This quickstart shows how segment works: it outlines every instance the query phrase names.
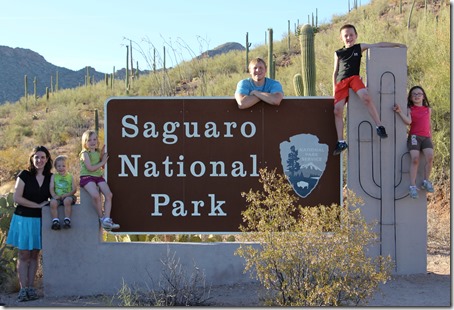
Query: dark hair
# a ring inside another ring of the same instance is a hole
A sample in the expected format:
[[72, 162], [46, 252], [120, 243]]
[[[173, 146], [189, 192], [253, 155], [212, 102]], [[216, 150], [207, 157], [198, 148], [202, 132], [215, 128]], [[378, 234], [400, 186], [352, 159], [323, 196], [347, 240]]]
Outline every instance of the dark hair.
[[33, 156], [38, 152], [43, 152], [47, 155], [46, 156], [48, 159], [47, 163], [46, 163], [43, 171], [43, 175], [50, 175], [53, 163], [50, 153], [46, 147], [42, 146], [36, 146], [32, 151], [30, 154], [29, 161], [29, 165], [28, 170], [34, 174], [38, 173], [37, 172], [36, 168], [33, 163]]
[[420, 89], [422, 91], [423, 95], [423, 106], [430, 107], [430, 103], [423, 88], [420, 86], [414, 86], [409, 90], [407, 100], [407, 106], [410, 107], [414, 105], [414, 104], [411, 99], [412, 95], [412, 91], [416, 89]]
[[341, 27], [339, 32], [342, 32], [343, 29], [352, 28], [354, 31], [356, 35], [357, 33], [356, 28], [351, 24], [346, 24]]

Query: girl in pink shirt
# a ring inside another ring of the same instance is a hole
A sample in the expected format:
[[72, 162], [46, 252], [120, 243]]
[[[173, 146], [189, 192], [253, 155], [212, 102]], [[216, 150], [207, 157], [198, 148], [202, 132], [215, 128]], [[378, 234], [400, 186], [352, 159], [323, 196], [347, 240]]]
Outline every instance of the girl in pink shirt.
[[433, 145], [431, 137], [431, 110], [429, 101], [423, 88], [419, 86], [414, 86], [409, 90], [407, 105], [408, 106], [407, 115], [404, 114], [398, 105], [395, 105], [393, 109], [402, 119], [405, 124], [410, 125], [410, 128], [408, 136], [407, 145], [411, 158], [410, 173], [410, 186], [409, 193], [411, 198], [418, 199], [418, 189], [416, 186], [416, 177], [419, 164], [419, 160], [420, 152], [422, 151], [426, 159], [426, 165], [424, 171], [424, 179], [421, 187], [428, 192], [434, 192], [434, 189], [429, 179], [433, 163]]

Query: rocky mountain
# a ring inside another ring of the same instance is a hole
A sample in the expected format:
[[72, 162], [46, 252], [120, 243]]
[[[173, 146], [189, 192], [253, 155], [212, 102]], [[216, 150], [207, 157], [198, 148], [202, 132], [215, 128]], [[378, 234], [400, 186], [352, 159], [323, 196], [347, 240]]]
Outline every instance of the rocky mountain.
[[[50, 90], [55, 88], [57, 72], [58, 72], [58, 89], [72, 88], [85, 84], [86, 68], [76, 71], [56, 66], [46, 61], [44, 57], [37, 53], [31, 50], [22, 48], [12, 48], [5, 46], [0, 46], [0, 66], [2, 74], [0, 74], [0, 104], [7, 102], [15, 102], [25, 95], [25, 75], [27, 78], [27, 93], [32, 96], [34, 92], [34, 82], [36, 78], [36, 92], [38, 96], [43, 96], [46, 92], [46, 86]], [[93, 68], [89, 67], [88, 70], [90, 75], [96, 82], [104, 78], [104, 73], [98, 72]]]
[[322, 170], [314, 164], [312, 162], [305, 165], [302, 165], [300, 171], [303, 175], [305, 177], [319, 177], [323, 174], [323, 170]]
[[[0, 104], [7, 102], [15, 102], [25, 95], [25, 75], [27, 80], [27, 92], [30, 96], [34, 94], [34, 82], [36, 78], [36, 92], [38, 96], [43, 96], [46, 92], [46, 86], [50, 90], [56, 89], [57, 73], [58, 71], [58, 89], [74, 88], [85, 84], [85, 78], [87, 74], [87, 68], [83, 68], [77, 71], [74, 71], [63, 67], [59, 67], [47, 62], [43, 56], [29, 49], [19, 48], [12, 48], [5, 46], [0, 46]], [[202, 53], [199, 57], [213, 57], [234, 50], [243, 50], [245, 49], [241, 44], [229, 42], [219, 46], [214, 49]], [[92, 67], [88, 67], [88, 71], [92, 82], [97, 82], [105, 78], [105, 73], [99, 72]], [[123, 68], [115, 72], [115, 78], [120, 79], [124, 79], [126, 74], [125, 69]], [[140, 73], [145, 74], [149, 72], [145, 70]]]
[[207, 51], [201, 54], [198, 58], [208, 57], [212, 57], [232, 51], [237, 50], [241, 51], [245, 50], [245, 47], [239, 43], [233, 42], [227, 42], [213, 49]]

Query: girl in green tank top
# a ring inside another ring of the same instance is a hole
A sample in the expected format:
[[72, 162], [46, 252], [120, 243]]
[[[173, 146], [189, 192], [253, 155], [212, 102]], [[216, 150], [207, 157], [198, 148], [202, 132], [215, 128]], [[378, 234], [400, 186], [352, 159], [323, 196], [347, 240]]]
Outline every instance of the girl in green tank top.
[[[112, 197], [113, 195], [106, 181], [103, 177], [104, 167], [108, 159], [108, 155], [105, 151], [105, 146], [101, 147], [101, 152], [98, 148], [98, 136], [96, 132], [92, 130], [87, 130], [82, 136], [82, 150], [80, 153], [80, 165], [81, 169], [80, 174], [80, 186], [86, 190], [90, 195], [92, 199], [92, 202], [98, 215], [101, 226], [107, 231], [114, 229], [118, 229], [121, 226], [113, 222], [110, 216], [112, 205]], [[104, 203], [103, 205], [99, 192], [100, 190], [104, 197]]]

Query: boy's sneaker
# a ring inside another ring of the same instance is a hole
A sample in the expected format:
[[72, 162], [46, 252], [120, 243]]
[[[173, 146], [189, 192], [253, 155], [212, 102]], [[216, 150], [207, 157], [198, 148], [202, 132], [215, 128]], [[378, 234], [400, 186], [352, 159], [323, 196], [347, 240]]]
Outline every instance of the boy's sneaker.
[[39, 298], [37, 294], [35, 289], [33, 287], [29, 287], [28, 289], [27, 287], [26, 293], [27, 291], [28, 300], [35, 300]]
[[63, 227], [64, 229], [68, 229], [71, 228], [71, 222], [69, 218], [65, 218], [64, 221]]
[[348, 146], [346, 142], [344, 141], [338, 141], [336, 145], [335, 149], [333, 153], [333, 155], [338, 155], [343, 151], [348, 148]]
[[21, 288], [17, 297], [17, 301], [20, 302], [28, 301], [29, 299], [26, 288]]
[[422, 186], [422, 188], [426, 190], [428, 192], [433, 193], [434, 191], [433, 185], [432, 185], [430, 181], [426, 180], [424, 180]]
[[385, 127], [381, 126], [378, 126], [376, 129], [378, 136], [380, 136], [380, 138], [387, 138], [388, 136], [386, 132]]
[[120, 227], [120, 225], [113, 222], [111, 218], [103, 218], [101, 224], [102, 222], [102, 227], [107, 231], [109, 231], [115, 229], [119, 229]]
[[99, 221], [101, 226], [104, 230], [109, 231], [111, 230], [111, 227], [108, 222], [104, 223], [105, 218], [103, 217], [98, 219], [100, 220]]
[[60, 224], [59, 220], [56, 219], [52, 221], [52, 227], [51, 225], [52, 230], [60, 230], [61, 227]]
[[417, 187], [415, 186], [410, 186], [409, 189], [409, 194], [411, 198], [415, 199], [419, 198], [418, 197]]

